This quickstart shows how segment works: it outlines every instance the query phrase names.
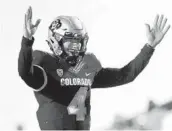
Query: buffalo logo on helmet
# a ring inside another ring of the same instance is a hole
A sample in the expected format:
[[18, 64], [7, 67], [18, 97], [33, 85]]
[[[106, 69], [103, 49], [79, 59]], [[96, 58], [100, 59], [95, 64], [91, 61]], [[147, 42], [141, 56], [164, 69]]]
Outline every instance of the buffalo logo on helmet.
[[61, 19], [55, 19], [57, 20], [53, 21], [50, 27], [51, 30], [57, 29], [61, 27], [62, 25], [61, 21], [59, 20]]

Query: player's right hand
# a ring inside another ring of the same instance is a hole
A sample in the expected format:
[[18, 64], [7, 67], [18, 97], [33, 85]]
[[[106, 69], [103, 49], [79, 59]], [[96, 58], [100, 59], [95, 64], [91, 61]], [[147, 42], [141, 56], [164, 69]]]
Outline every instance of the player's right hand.
[[40, 23], [41, 19], [38, 19], [35, 24], [35, 26], [32, 22], [32, 10], [31, 6], [30, 6], [27, 11], [25, 15], [24, 25], [24, 29], [23, 33], [24, 37], [31, 40], [33, 35], [34, 35], [36, 31], [38, 26]]

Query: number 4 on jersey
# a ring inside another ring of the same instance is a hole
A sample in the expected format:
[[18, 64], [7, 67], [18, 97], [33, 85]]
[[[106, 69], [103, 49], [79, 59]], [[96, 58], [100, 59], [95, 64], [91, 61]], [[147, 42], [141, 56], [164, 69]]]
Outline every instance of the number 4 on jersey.
[[80, 88], [77, 92], [69, 105], [67, 109], [68, 109], [68, 113], [71, 114], [75, 114], [76, 116], [76, 121], [84, 121], [85, 119], [86, 111], [85, 102], [87, 94], [87, 89], [89, 88], [85, 87], [80, 87]]

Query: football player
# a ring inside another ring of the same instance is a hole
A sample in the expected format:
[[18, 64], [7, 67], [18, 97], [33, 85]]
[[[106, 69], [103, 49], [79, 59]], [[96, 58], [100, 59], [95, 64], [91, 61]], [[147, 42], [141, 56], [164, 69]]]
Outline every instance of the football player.
[[27, 85], [33, 88], [35, 96], [39, 104], [39, 108], [37, 111], [37, 117], [41, 130], [63, 130], [67, 129], [74, 130], [90, 130], [90, 101], [91, 89], [96, 88], [102, 88], [113, 87], [132, 82], [145, 67], [148, 63], [154, 51], [154, 49], [160, 42], [170, 27], [170, 26], [165, 27], [167, 19], [162, 16], [161, 17], [157, 16], [155, 20], [154, 27], [152, 28], [148, 25], [146, 25], [147, 29], [147, 33], [148, 43], [144, 45], [140, 53], [131, 61], [126, 65], [120, 69], [114, 68], [103, 68], [100, 63], [94, 55], [90, 53], [86, 53], [87, 48], [87, 44], [89, 37], [83, 24], [77, 17], [69, 16], [58, 16], [50, 25], [48, 29], [48, 38], [47, 42], [52, 52], [52, 54], [37, 50], [33, 51], [32, 46], [34, 42], [34, 35], [41, 19], [37, 20], [36, 25], [32, 24], [32, 10], [30, 6], [25, 15], [24, 30], [18, 62], [18, 71], [20, 76]]

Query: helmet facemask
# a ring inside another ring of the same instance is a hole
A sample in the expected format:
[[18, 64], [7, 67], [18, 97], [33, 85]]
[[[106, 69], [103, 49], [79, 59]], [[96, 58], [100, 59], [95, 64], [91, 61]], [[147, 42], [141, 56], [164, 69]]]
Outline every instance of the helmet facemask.
[[50, 26], [49, 29], [49, 38], [48, 43], [51, 49], [55, 55], [56, 56], [60, 58], [65, 60], [69, 65], [74, 66], [82, 59], [85, 54], [86, 50], [86, 46], [88, 41], [88, 36], [86, 32], [83, 27], [81, 28], [76, 28], [78, 27], [74, 24], [78, 24], [72, 19], [77, 19], [75, 16], [74, 18], [72, 17], [60, 16], [59, 18], [54, 21], [53, 22]]

